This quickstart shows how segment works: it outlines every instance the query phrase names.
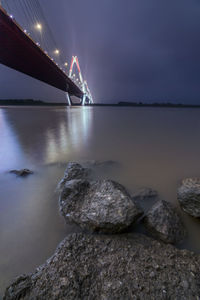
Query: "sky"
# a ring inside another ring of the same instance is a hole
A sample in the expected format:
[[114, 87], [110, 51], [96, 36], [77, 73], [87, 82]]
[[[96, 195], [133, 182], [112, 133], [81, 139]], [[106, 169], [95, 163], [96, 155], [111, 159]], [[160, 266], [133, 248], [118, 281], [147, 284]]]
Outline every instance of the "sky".
[[[72, 55], [78, 55], [84, 79], [87, 80], [95, 102], [102, 103], [115, 103], [121, 101], [142, 101], [147, 103], [156, 102], [166, 102], [200, 104], [200, 2], [196, 0], [83, 0], [39, 0], [60, 50], [69, 62]], [[0, 65], [0, 99], [17, 98], [32, 98], [50, 102], [66, 102], [65, 94], [57, 89], [4, 66]]]

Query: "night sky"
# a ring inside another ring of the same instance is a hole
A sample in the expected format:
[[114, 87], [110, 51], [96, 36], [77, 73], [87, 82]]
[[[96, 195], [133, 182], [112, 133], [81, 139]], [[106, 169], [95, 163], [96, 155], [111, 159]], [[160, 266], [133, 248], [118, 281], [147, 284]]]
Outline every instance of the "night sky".
[[[105, 103], [123, 101], [164, 102], [200, 103], [200, 2], [195, 0], [85, 0], [40, 0], [41, 5], [59, 47], [68, 62], [73, 54], [78, 56], [84, 77], [87, 80], [95, 101]], [[4, 66], [0, 65], [0, 98], [31, 98], [54, 102], [65, 102], [65, 96], [63, 92]]]

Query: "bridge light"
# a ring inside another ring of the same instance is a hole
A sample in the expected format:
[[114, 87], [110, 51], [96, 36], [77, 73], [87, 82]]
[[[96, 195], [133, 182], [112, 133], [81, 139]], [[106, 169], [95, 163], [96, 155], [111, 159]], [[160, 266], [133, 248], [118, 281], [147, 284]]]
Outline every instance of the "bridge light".
[[67, 67], [68, 65], [67, 61], [66, 63], [65, 61], [64, 66]]
[[57, 55], [59, 55], [60, 51], [57, 49], [53, 52]]
[[37, 30], [41, 31], [42, 29], [42, 25], [39, 23], [38, 22], [35, 26]]

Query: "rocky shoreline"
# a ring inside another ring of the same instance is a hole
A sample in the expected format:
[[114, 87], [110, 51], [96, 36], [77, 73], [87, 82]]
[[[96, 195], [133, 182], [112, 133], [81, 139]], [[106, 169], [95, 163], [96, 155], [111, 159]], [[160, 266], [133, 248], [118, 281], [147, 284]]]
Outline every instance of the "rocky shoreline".
[[[5, 291], [4, 300], [15, 299], [98, 299], [106, 300], [111, 299], [188, 299], [200, 300], [200, 256], [186, 250], [179, 250], [173, 245], [185, 238], [186, 232], [184, 225], [176, 209], [168, 202], [158, 199], [156, 191], [145, 189], [136, 192], [132, 195], [120, 184], [111, 180], [93, 180], [91, 168], [85, 168], [77, 163], [68, 163], [65, 174], [58, 187], [60, 193], [59, 204], [61, 213], [67, 223], [74, 223], [83, 229], [82, 233], [68, 235], [60, 244], [51, 258], [43, 265], [37, 268], [34, 273], [18, 277]], [[178, 190], [178, 199], [182, 208], [191, 215], [199, 218], [198, 211], [200, 204], [199, 181], [191, 179], [183, 181]], [[136, 233], [130, 233], [130, 227], [134, 229], [139, 224], [143, 224], [151, 237]], [[155, 202], [147, 212], [143, 211], [139, 201], [155, 198]]]

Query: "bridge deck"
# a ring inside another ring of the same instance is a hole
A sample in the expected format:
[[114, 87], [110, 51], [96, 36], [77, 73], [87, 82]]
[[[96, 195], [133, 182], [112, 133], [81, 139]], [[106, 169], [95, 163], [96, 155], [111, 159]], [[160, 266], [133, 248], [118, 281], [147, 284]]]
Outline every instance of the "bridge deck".
[[0, 63], [12, 68], [46, 83], [57, 88], [77, 97], [81, 98], [83, 95], [82, 91], [74, 83], [50, 58], [41, 48], [36, 45], [36, 44], [10, 16], [6, 12], [1, 6], [0, 9]]

